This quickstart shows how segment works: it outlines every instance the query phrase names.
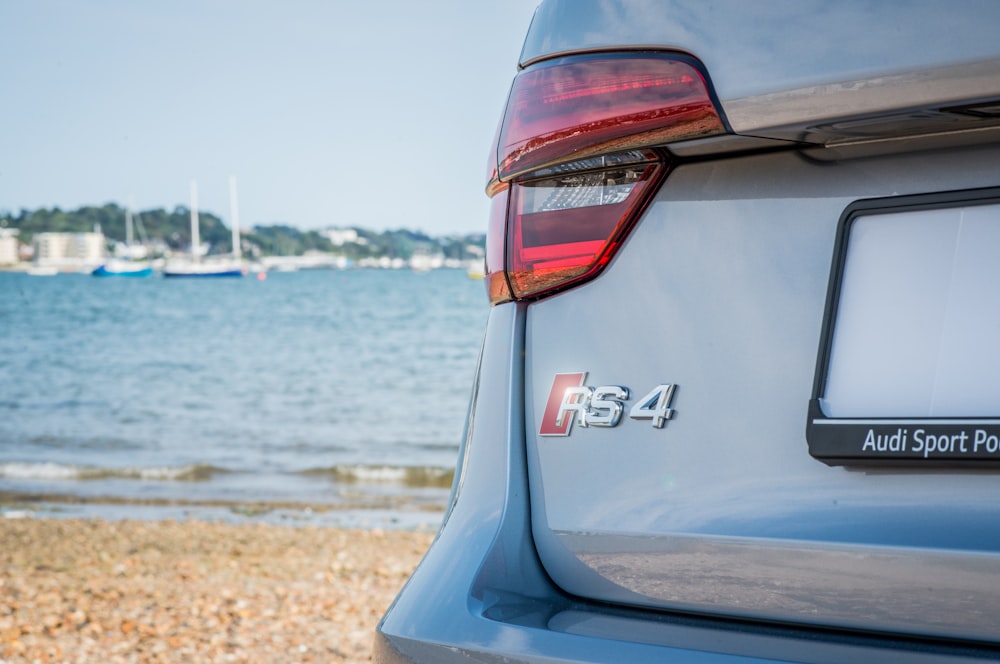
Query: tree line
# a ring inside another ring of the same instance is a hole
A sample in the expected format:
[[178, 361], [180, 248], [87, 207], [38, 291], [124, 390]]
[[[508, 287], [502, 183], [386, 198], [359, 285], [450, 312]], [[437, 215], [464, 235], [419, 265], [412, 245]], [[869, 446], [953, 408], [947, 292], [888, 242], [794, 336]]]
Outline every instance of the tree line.
[[[309, 251], [317, 251], [335, 253], [355, 260], [372, 257], [409, 258], [416, 252], [442, 253], [448, 258], [469, 259], [467, 248], [471, 244], [482, 248], [485, 244], [485, 235], [477, 234], [443, 237], [433, 237], [421, 232], [402, 229], [379, 232], [355, 227], [360, 242], [336, 246], [321, 232], [314, 230], [302, 230], [286, 224], [257, 225], [241, 232], [242, 250], [261, 256], [282, 255], [301, 255]], [[17, 228], [19, 241], [30, 244], [34, 234], [45, 232], [89, 232], [99, 228], [110, 243], [126, 241], [126, 209], [116, 204], [109, 203], [103, 206], [87, 206], [74, 210], [49, 209], [23, 210], [16, 214], [0, 211], [0, 228]], [[190, 208], [179, 206], [170, 211], [156, 208], [133, 213], [136, 241], [161, 251], [186, 251], [190, 246]], [[232, 232], [219, 217], [209, 212], [199, 211], [199, 234], [202, 243], [208, 244], [210, 253], [219, 254], [232, 252]]]

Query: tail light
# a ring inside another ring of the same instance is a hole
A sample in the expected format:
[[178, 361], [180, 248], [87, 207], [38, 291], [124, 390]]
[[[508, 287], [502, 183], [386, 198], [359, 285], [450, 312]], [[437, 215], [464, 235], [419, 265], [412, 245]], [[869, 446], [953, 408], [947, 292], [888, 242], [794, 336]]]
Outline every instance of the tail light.
[[583, 55], [540, 64], [519, 74], [513, 85], [500, 131], [487, 192], [493, 197], [487, 247], [487, 286], [492, 303], [535, 298], [594, 277], [610, 260], [665, 174], [667, 166], [653, 146], [725, 132], [724, 126], [712, 102], [704, 76], [689, 57], [659, 53]]

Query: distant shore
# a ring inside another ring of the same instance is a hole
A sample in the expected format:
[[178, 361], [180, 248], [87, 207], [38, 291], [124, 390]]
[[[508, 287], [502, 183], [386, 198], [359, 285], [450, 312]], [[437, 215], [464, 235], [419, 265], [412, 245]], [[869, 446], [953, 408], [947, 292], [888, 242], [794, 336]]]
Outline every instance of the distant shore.
[[0, 661], [204, 662], [369, 662], [375, 624], [433, 540], [433, 533], [401, 530], [291, 527], [261, 523], [229, 524], [196, 519], [159, 521], [32, 518], [0, 518], [0, 652]]

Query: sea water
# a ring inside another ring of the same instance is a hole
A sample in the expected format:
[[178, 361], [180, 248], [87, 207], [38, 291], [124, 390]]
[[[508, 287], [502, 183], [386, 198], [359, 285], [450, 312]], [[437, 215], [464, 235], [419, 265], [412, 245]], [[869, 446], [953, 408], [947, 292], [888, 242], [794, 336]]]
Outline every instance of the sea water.
[[0, 272], [0, 505], [29, 501], [88, 504], [90, 513], [110, 504], [126, 514], [151, 508], [238, 510], [237, 505], [258, 505], [252, 509], [361, 509], [390, 514], [445, 506], [463, 430], [476, 361], [488, 311], [483, 285], [459, 270], [371, 270], [277, 272], [232, 279], [97, 278], [76, 274], [42, 277]]

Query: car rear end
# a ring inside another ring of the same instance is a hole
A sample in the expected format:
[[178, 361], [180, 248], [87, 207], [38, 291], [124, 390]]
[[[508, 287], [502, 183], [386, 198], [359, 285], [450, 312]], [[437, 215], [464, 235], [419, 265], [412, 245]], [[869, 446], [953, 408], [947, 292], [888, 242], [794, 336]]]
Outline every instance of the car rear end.
[[1000, 259], [1000, 5], [982, 2], [861, 3], [545, 0], [534, 17], [491, 158], [487, 290], [492, 302], [451, 509], [435, 543], [378, 628], [376, 661], [911, 661], [1000, 659]]

